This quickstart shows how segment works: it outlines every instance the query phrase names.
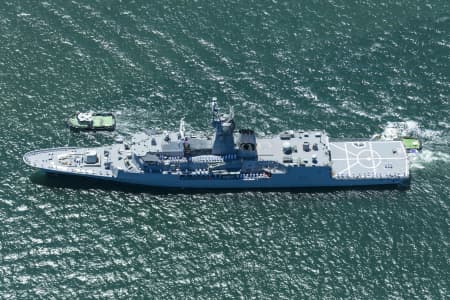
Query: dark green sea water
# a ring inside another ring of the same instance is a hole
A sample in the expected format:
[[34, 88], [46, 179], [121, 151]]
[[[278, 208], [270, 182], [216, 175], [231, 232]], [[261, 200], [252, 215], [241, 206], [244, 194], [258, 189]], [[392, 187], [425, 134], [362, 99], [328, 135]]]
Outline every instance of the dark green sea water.
[[[155, 298], [333, 299], [338, 298], [371, 299], [450, 299], [450, 138], [450, 4], [449, 0], [313, 1], [274, 0], [230, 1], [6, 0], [0, 2], [0, 299]], [[126, 136], [147, 127], [177, 129], [179, 118], [185, 117], [191, 131], [209, 131], [208, 101], [216, 95], [221, 106], [234, 105], [237, 123], [263, 134], [275, 133], [288, 128], [325, 129], [334, 137], [368, 137], [382, 130], [388, 121], [410, 121], [417, 126], [426, 150], [412, 166], [413, 181], [410, 190], [354, 190], [323, 192], [176, 193], [138, 190], [47, 177], [24, 165], [21, 155], [33, 149], [68, 145], [99, 145], [112, 142], [114, 134], [69, 134], [62, 121], [75, 110], [107, 110], [117, 113], [119, 133]]]

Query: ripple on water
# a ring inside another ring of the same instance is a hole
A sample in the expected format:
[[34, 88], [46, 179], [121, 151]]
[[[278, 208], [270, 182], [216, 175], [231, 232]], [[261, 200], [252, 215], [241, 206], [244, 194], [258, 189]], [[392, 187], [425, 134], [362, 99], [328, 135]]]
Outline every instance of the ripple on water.
[[[5, 112], [0, 119], [3, 147], [0, 156], [0, 258], [0, 290], [4, 298], [143, 298], [345, 298], [445, 298], [448, 293], [447, 268], [442, 262], [448, 261], [449, 160], [448, 137], [448, 19], [449, 4], [438, 0], [394, 3], [362, 1], [354, 3], [279, 1], [155, 3], [140, 1], [112, 4], [80, 0], [63, 3], [26, 1], [5, 3], [0, 13], [0, 79], [0, 111]], [[414, 163], [412, 185], [408, 191], [386, 190], [313, 192], [171, 193], [60, 183], [39, 174], [30, 182], [32, 170], [22, 164], [21, 155], [29, 150], [70, 144], [87, 146], [110, 143], [116, 133], [127, 136], [146, 127], [177, 128], [179, 119], [184, 116], [194, 132], [209, 130], [207, 101], [218, 96], [221, 106], [234, 105], [238, 124], [254, 127], [258, 134], [272, 134], [288, 128], [324, 128], [333, 136], [367, 137], [381, 130], [388, 121], [408, 121], [418, 126], [418, 134], [424, 141], [424, 151]], [[62, 123], [70, 113], [89, 109], [115, 111], [119, 126], [115, 134], [69, 134]]]

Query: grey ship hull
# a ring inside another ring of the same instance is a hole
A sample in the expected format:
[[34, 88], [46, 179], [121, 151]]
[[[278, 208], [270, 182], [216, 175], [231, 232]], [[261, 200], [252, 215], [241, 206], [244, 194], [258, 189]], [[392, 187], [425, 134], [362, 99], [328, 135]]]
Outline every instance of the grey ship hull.
[[[174, 189], [208, 189], [215, 190], [240, 189], [244, 190], [255, 189], [290, 189], [313, 188], [340, 188], [363, 187], [377, 187], [390, 186], [407, 187], [410, 183], [409, 174], [380, 174], [379, 176], [366, 174], [356, 174], [352, 177], [346, 176], [332, 175], [334, 171], [331, 166], [304, 167], [287, 167], [285, 173], [273, 174], [269, 177], [256, 174], [236, 172], [221, 175], [203, 174], [198, 173], [194, 174], [156, 173], [134, 172], [127, 170], [114, 170], [98, 169], [98, 167], [68, 167], [55, 164], [49, 164], [49, 154], [53, 157], [69, 152], [85, 153], [89, 149], [75, 148], [54, 148], [29, 152], [24, 157], [24, 161], [29, 165], [51, 174], [60, 174], [77, 176], [113, 182], [159, 188]], [[107, 148], [94, 148], [99, 154]]]
[[410, 179], [404, 179], [398, 178], [374, 180], [369, 179], [353, 180], [323, 180], [319, 177], [312, 180], [305, 180], [300, 183], [295, 183], [295, 178], [291, 179], [283, 175], [279, 175], [270, 183], [259, 180], [248, 180], [245, 182], [237, 179], [218, 182], [206, 177], [202, 180], [179, 180], [162, 175], [156, 175], [141, 177], [131, 176], [126, 174], [118, 178], [90, 175], [84, 175], [73, 173], [59, 172], [52, 170], [41, 170], [46, 173], [51, 174], [81, 177], [94, 180], [103, 180], [107, 182], [155, 188], [182, 190], [278, 190], [313, 189], [328, 188], [333, 189], [362, 187], [367, 188], [383, 187], [406, 188], [410, 186]]
[[330, 141], [327, 134], [322, 131], [314, 131], [310, 132], [289, 130], [277, 136], [258, 138], [252, 130], [242, 128], [238, 133], [234, 133], [234, 123], [232, 110], [229, 114], [219, 114], [213, 101], [212, 110], [212, 124], [215, 129], [215, 137], [198, 137], [185, 135], [184, 122], [180, 122], [180, 132], [153, 132], [136, 134], [128, 142], [118, 141], [110, 146], [94, 148], [56, 148], [32, 151], [24, 155], [24, 163], [49, 173], [73, 175], [136, 185], [165, 188], [194, 189], [270, 189], [315, 188], [327, 187], [331, 188], [392, 185], [407, 186], [410, 181], [408, 158], [404, 145], [399, 141]]
[[289, 189], [312, 188], [330, 188], [384, 186], [395, 186], [404, 187], [409, 185], [409, 179], [399, 178], [367, 179], [346, 179], [339, 180], [331, 178], [329, 169], [325, 168], [317, 168], [317, 172], [313, 174], [305, 170], [295, 169], [291, 170], [286, 174], [273, 175], [271, 179], [259, 178], [252, 178], [246, 179], [234, 178], [220, 179], [207, 176], [200, 176], [197, 178], [184, 179], [173, 174], [169, 179], [167, 175], [154, 174], [156, 175], [138, 176], [134, 174], [123, 174], [112, 180], [129, 184], [136, 184], [153, 187], [168, 188], [193, 189], [217, 189], [221, 190], [234, 189], [241, 189], [245, 190], [254, 189]]

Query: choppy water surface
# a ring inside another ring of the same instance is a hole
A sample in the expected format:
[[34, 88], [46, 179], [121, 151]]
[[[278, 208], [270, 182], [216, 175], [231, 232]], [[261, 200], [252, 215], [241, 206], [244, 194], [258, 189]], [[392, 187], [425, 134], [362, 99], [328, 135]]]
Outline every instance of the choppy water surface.
[[[437, 0], [415, 1], [191, 1], [55, 1], [7, 0], [0, 3], [0, 239], [0, 298], [276, 298], [425, 298], [442, 299], [450, 297], [449, 283], [450, 125], [449, 121], [450, 75], [450, 2]], [[388, 121], [410, 121], [418, 127], [426, 149], [414, 164], [411, 190], [364, 190], [301, 193], [295, 192], [197, 193], [182, 194], [138, 190], [48, 178], [23, 165], [21, 154], [33, 149], [65, 145], [98, 145], [112, 142], [113, 134], [69, 135], [62, 120], [76, 110], [109, 110], [118, 113], [118, 132], [126, 136], [146, 127], [176, 128], [179, 118], [185, 117], [191, 131], [208, 130], [208, 101], [215, 95], [222, 105], [234, 105], [238, 124], [254, 127], [259, 134], [272, 134], [287, 128], [325, 128], [332, 137], [366, 137], [381, 131]]]

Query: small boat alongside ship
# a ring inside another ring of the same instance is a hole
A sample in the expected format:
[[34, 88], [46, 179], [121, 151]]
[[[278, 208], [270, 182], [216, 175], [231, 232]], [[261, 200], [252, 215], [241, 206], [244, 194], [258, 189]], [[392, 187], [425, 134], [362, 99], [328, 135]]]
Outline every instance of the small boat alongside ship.
[[70, 130], [77, 132], [82, 131], [114, 131], [116, 126], [116, 120], [114, 114], [110, 112], [93, 112], [77, 112], [67, 120], [67, 124]]
[[389, 122], [382, 133], [374, 135], [371, 140], [388, 141], [401, 141], [406, 149], [407, 153], [411, 154], [415, 154], [422, 151], [422, 143], [415, 133], [413, 129], [409, 127], [407, 122]]

